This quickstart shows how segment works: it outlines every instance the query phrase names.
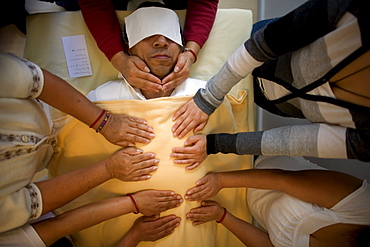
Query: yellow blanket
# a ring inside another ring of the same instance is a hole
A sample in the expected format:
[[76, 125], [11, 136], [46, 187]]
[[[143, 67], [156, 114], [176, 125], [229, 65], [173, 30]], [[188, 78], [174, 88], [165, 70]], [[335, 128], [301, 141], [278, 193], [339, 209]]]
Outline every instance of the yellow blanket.
[[[141, 190], [148, 189], [172, 190], [183, 196], [188, 189], [194, 186], [196, 181], [211, 171], [220, 171], [251, 168], [252, 160], [251, 156], [239, 156], [232, 154], [222, 154], [210, 155], [197, 169], [190, 171], [185, 171], [185, 166], [174, 164], [170, 156], [172, 148], [182, 146], [188, 136], [180, 140], [172, 136], [171, 128], [173, 124], [172, 117], [175, 111], [192, 97], [171, 97], [154, 99], [145, 101], [126, 100], [95, 102], [101, 107], [115, 113], [122, 113], [146, 119], [154, 129], [156, 136], [150, 144], [136, 146], [147, 152], [155, 152], [160, 161], [158, 169], [149, 181], [133, 182], [124, 182], [117, 180], [111, 180], [94, 189], [58, 210], [57, 213], [64, 212], [90, 202]], [[97, 134], [79, 121], [72, 119], [61, 131], [59, 135], [59, 150], [54, 156], [49, 164], [49, 175], [53, 177], [80, 168], [107, 157], [121, 147], [108, 143], [101, 134]], [[235, 247], [244, 245], [221, 225], [213, 222], [194, 227], [185, 217], [186, 213], [192, 208], [200, 206], [198, 202], [184, 201], [180, 207], [166, 211], [162, 215], [175, 214], [182, 218], [180, 225], [173, 234], [155, 242], [143, 242], [138, 246], [181, 246], [198, 247], [231, 246]], [[214, 133], [233, 133], [243, 131], [248, 131], [247, 96], [246, 91], [240, 91], [238, 99], [229, 94], [223, 103], [211, 116], [203, 134]], [[129, 214], [105, 222], [72, 235], [78, 246], [114, 246], [128, 230], [139, 215]], [[246, 189], [224, 189], [213, 199], [217, 201], [235, 215], [249, 222], [251, 218], [246, 203]]]

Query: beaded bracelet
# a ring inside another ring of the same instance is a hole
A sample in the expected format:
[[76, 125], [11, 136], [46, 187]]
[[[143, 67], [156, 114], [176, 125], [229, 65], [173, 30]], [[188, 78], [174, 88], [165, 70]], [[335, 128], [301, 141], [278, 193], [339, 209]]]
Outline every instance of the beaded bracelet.
[[223, 215], [219, 221], [215, 221], [218, 223], [222, 223], [225, 218], [225, 217], [227, 213], [227, 209], [225, 208], [224, 207], [224, 211]]
[[136, 210], [137, 211], [132, 213], [137, 214], [140, 212], [136, 202], [134, 198], [131, 194], [127, 194], [127, 197], [128, 195], [133, 203]]
[[102, 110], [101, 114], [99, 116], [89, 127], [90, 128], [92, 128], [98, 121], [103, 115], [106, 111], [104, 110]]
[[189, 48], [184, 48], [183, 52], [187, 51], [191, 52], [195, 59], [194, 62], [194, 64], [197, 60], [197, 56], [195, 52]]
[[96, 133], [99, 133], [100, 131], [104, 126], [108, 120], [111, 114], [109, 111], [106, 111], [106, 114], [104, 119], [100, 125], [96, 130]]

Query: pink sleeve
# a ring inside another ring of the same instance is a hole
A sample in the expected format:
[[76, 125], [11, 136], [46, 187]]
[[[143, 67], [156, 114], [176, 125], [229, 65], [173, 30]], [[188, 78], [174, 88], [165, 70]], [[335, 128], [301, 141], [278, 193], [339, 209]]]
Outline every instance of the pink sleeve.
[[184, 30], [184, 34], [185, 42], [190, 41], [194, 41], [202, 47], [208, 38], [210, 32], [212, 28], [215, 18], [219, 0], [188, 0], [188, 6]]

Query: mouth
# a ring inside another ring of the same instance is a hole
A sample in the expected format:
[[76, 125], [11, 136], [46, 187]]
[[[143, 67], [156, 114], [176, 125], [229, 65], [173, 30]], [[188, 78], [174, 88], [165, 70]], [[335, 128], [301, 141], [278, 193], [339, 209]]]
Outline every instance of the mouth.
[[152, 54], [151, 58], [156, 59], [161, 59], [159, 60], [165, 59], [169, 59], [171, 58], [168, 54], [164, 53], [157, 53], [153, 55]]

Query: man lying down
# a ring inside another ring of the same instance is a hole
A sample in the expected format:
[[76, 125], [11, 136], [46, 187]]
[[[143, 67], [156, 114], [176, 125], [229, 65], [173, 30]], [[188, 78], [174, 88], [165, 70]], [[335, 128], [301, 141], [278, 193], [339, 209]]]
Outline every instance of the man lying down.
[[[136, 182], [125, 182], [114, 180], [103, 184], [58, 210], [57, 214], [80, 206], [89, 202], [131, 193], [135, 198], [135, 192], [147, 189], [170, 189], [181, 195], [185, 195], [186, 191], [194, 185], [196, 181], [211, 171], [248, 168], [242, 157], [219, 154], [206, 160], [201, 167], [191, 170], [186, 170], [184, 166], [175, 164], [170, 157], [173, 147], [183, 146], [186, 139], [189, 135], [180, 140], [172, 136], [172, 117], [175, 111], [189, 100], [199, 88], [205, 85], [204, 81], [189, 78], [179, 86], [172, 91], [164, 92], [152, 92], [133, 88], [124, 80], [110, 81], [90, 92], [87, 97], [108, 112], [117, 113], [123, 113], [146, 119], [153, 128], [156, 136], [151, 142], [145, 145], [136, 145], [144, 152], [154, 152], [159, 160], [158, 169], [144, 181]], [[148, 66], [151, 72], [161, 79], [174, 70], [174, 66], [182, 49], [181, 31], [177, 14], [173, 11], [163, 7], [145, 7], [135, 11], [125, 19], [125, 24], [130, 54], [140, 57]], [[49, 164], [49, 176], [54, 177], [89, 164], [91, 160], [100, 160], [117, 150], [119, 147], [107, 142], [102, 136], [95, 133], [99, 128], [99, 123], [105, 120], [103, 113], [101, 119], [90, 129], [73, 119], [62, 129], [58, 137], [60, 145], [59, 150], [54, 156]], [[164, 212], [161, 216], [173, 214], [181, 218], [180, 224], [172, 234], [155, 242], [142, 242], [139, 246], [203, 246], [216, 247], [217, 238], [221, 238], [232, 246], [244, 246], [227, 231], [219, 231], [213, 222], [199, 226], [193, 226], [191, 221], [186, 221], [186, 214], [191, 209], [199, 206], [199, 202], [184, 201], [179, 207]], [[118, 217], [72, 235], [77, 246], [115, 246], [135, 222], [141, 214], [133, 214]], [[245, 189], [230, 189], [227, 193], [227, 197], [220, 195], [221, 200], [228, 202], [232, 211], [238, 211], [240, 217], [249, 220], [249, 214], [246, 204]], [[227, 132], [238, 131], [235, 127], [235, 120], [230, 105], [220, 110], [220, 114], [215, 113], [214, 120], [215, 124], [210, 129], [216, 132]], [[210, 133], [206, 126], [205, 133]], [[140, 203], [137, 209], [140, 213]]]
[[[182, 51], [183, 44], [180, 26], [179, 19], [176, 13], [170, 9], [159, 7], [144, 7], [136, 10], [132, 14], [125, 18], [125, 29], [123, 33], [123, 39], [128, 43], [130, 56], [136, 56], [146, 63], [152, 74], [156, 76], [161, 80], [173, 71], [179, 55]], [[92, 91], [86, 96], [92, 101], [131, 99], [143, 100], [169, 96], [181, 96], [194, 95], [198, 89], [204, 87], [206, 81], [189, 78], [172, 91], [161, 91], [157, 92], [142, 90], [132, 87], [122, 76], [123, 80], [110, 81], [100, 86], [95, 90]]]

